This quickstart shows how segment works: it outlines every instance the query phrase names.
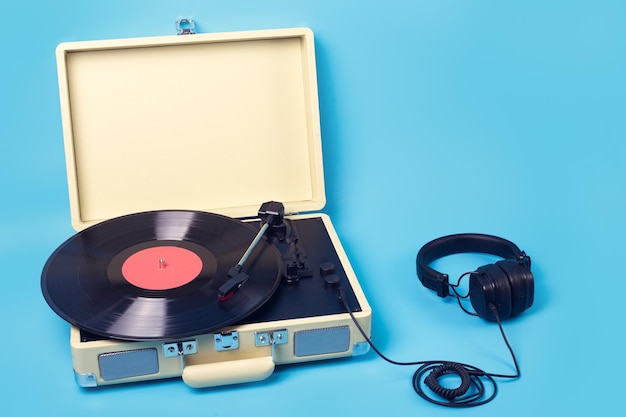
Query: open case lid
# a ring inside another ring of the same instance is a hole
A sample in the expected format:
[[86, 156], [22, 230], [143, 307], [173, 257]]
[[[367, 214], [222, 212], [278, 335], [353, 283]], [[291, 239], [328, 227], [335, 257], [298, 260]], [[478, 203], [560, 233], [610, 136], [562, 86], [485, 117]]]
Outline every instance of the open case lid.
[[308, 28], [65, 43], [57, 47], [57, 58], [72, 224], [76, 231], [114, 217], [137, 212], [166, 209], [187, 209], [213, 212], [235, 217], [255, 216], [260, 205], [267, 200], [282, 201], [287, 213], [321, 210], [325, 202], [318, 101], [313, 34]]

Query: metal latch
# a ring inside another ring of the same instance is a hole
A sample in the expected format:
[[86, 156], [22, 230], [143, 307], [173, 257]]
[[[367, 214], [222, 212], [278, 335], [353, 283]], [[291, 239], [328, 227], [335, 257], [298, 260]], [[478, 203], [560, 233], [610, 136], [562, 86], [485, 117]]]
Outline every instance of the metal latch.
[[185, 35], [194, 34], [196, 33], [195, 28], [195, 24], [193, 20], [191, 19], [180, 19], [175, 22], [176, 24], [177, 35]]
[[190, 340], [188, 341], [180, 342], [163, 344], [163, 353], [166, 358], [186, 355], [193, 354], [197, 353], [197, 342], [194, 340]]
[[214, 335], [215, 349], [218, 351], [222, 351], [233, 350], [238, 349], [239, 345], [239, 337], [237, 331], [227, 332], [215, 333]]
[[180, 360], [180, 368], [182, 374], [184, 367], [184, 356], [197, 353], [197, 340], [189, 340], [187, 341], [179, 342], [163, 344], [163, 351], [164, 357], [169, 358], [178, 356]]
[[259, 332], [255, 333], [255, 345], [258, 347], [273, 345], [277, 345], [286, 344], [288, 341], [288, 334], [287, 330], [277, 330], [275, 331]]

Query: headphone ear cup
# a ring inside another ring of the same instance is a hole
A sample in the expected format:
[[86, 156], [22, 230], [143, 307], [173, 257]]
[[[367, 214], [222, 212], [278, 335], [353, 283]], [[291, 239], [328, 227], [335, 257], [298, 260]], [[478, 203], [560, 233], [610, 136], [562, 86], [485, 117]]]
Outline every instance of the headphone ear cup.
[[503, 270], [509, 282], [511, 290], [511, 299], [512, 309], [510, 317], [514, 317], [527, 309], [533, 304], [534, 296], [534, 280], [530, 269], [514, 260], [507, 259], [496, 262], [496, 265]]
[[504, 320], [510, 317], [512, 312], [512, 301], [511, 286], [504, 270], [495, 264], [490, 264], [478, 268], [476, 271], [470, 274], [469, 293], [471, 304], [478, 316], [489, 321], [496, 321], [496, 318], [489, 305], [495, 305], [500, 319]]

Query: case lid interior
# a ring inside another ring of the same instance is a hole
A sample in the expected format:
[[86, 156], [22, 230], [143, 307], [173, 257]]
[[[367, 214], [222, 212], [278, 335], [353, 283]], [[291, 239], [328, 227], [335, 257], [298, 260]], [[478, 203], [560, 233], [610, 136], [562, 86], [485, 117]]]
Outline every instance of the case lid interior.
[[314, 211], [323, 208], [325, 200], [313, 34], [308, 28], [65, 43], [56, 48], [72, 223], [76, 231], [107, 219], [135, 212], [165, 209], [188, 209], [214, 212], [235, 217], [255, 216], [262, 202], [272, 200], [284, 202], [286, 212]]

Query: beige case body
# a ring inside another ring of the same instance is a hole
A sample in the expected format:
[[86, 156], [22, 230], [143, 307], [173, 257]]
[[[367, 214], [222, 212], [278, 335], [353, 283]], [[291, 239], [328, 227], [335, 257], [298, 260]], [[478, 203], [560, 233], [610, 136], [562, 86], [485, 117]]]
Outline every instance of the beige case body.
[[[323, 208], [325, 200], [313, 33], [307, 28], [64, 43], [56, 49], [72, 224], [77, 231], [118, 216], [151, 210], [186, 209], [211, 212], [244, 219], [255, 216], [261, 202], [281, 200], [290, 219], [321, 217], [361, 308], [354, 316], [369, 336], [371, 323], [371, 310], [328, 216], [314, 212]], [[368, 346], [347, 313], [233, 326], [214, 334], [206, 334], [182, 340], [134, 342], [108, 339], [81, 341], [80, 330], [71, 326], [71, 350], [78, 385], [87, 387], [181, 376], [189, 386], [202, 387], [261, 380], [272, 374], [275, 365], [350, 356], [367, 352]], [[299, 335], [313, 334], [322, 343], [299, 352], [295, 345]]]

